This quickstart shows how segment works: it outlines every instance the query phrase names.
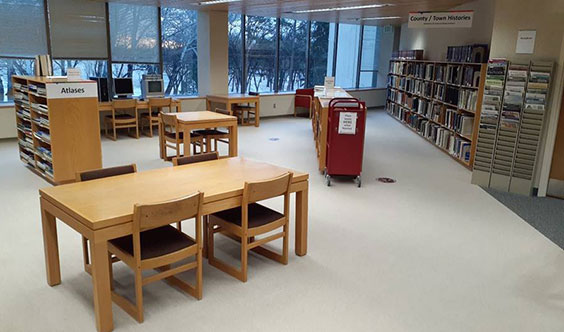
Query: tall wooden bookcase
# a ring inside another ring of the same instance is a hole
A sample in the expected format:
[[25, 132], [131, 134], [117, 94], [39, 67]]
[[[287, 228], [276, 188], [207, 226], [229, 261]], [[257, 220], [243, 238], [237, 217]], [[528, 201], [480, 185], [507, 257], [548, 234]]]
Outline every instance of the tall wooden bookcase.
[[91, 169], [102, 168], [102, 160], [97, 91], [96, 83], [91, 81], [69, 81], [59, 82], [44, 77], [22, 76], [13, 76], [12, 79], [20, 158], [29, 169], [41, 176], [52, 184], [61, 184], [75, 181], [76, 172]]
[[[486, 72], [486, 64], [476, 63], [463, 63], [419, 60], [390, 60], [386, 109], [388, 113], [468, 169], [472, 169], [474, 160], [482, 99]], [[463, 118], [471, 119], [472, 132], [462, 132], [461, 123]], [[454, 98], [456, 102], [449, 100]]]

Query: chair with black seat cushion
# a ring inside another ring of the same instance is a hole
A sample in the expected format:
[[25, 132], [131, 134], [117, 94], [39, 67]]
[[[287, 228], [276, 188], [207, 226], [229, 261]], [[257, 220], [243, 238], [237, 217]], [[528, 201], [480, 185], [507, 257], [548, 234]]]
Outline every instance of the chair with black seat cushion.
[[[229, 139], [230, 135], [229, 132], [224, 131], [217, 128], [209, 128], [204, 130], [198, 130], [194, 131], [194, 133], [202, 136], [203, 138], [206, 149], [205, 151], [208, 152], [218, 151], [218, 142], [224, 143], [230, 145]], [[217, 108], [216, 107], [215, 112], [227, 115], [232, 115], [234, 114], [230, 111], [225, 110]], [[213, 142], [213, 148], [211, 147]]]
[[[127, 174], [134, 173], [137, 171], [136, 164], [129, 164], [131, 165], [115, 166], [116, 167], [102, 168], [93, 170], [89, 170], [76, 173], [76, 182], [90, 181], [93, 180], [110, 177]], [[91, 268], [89, 256], [88, 243], [88, 239], [83, 236], [82, 241], [83, 252], [84, 268], [86, 272], [91, 273]]]
[[[176, 151], [176, 158], [181, 157], [181, 146], [184, 142], [184, 133], [179, 130], [178, 118], [173, 114], [169, 114], [161, 112], [160, 115], [161, 119], [160, 122], [159, 139], [161, 147], [161, 158], [167, 160], [172, 159], [168, 156], [167, 149], [170, 148]], [[190, 141], [193, 146], [193, 154], [196, 155], [196, 147], [199, 146], [201, 153], [203, 148], [203, 140], [202, 136], [194, 133], [190, 133]], [[184, 149], [188, 149], [191, 147], [184, 147]]]
[[159, 115], [164, 109], [168, 109], [171, 113], [173, 108], [172, 105], [172, 98], [149, 98], [148, 105], [149, 112], [141, 115], [140, 121], [142, 126], [146, 122], [149, 130], [146, 136], [153, 137], [153, 126], [158, 126], [159, 122]]
[[[112, 103], [111, 115], [109, 115], [104, 118], [105, 130], [105, 136], [113, 140], [117, 140], [117, 129], [127, 128], [126, 129], [135, 128], [135, 133], [134, 137], [138, 139], [139, 137], [138, 115], [137, 102], [135, 99], [125, 99], [123, 100], [113, 100]], [[113, 131], [113, 135], [108, 135], [108, 126], [111, 126]]]
[[[202, 215], [203, 193], [198, 192], [189, 196], [161, 203], [151, 204], [138, 204], [134, 205], [133, 226], [133, 234], [108, 241], [109, 253], [115, 255], [133, 270], [135, 275], [135, 289], [136, 299], [134, 304], [112, 290], [112, 300], [139, 322], [143, 322], [143, 286], [156, 281], [164, 279], [171, 284], [199, 300], [202, 299]], [[195, 217], [195, 239], [169, 225], [180, 222]], [[182, 280], [174, 275], [196, 268], [196, 284], [192, 285]], [[141, 272], [145, 270], [155, 270], [159, 273], [144, 277]], [[196, 256], [194, 261], [186, 262], [186, 259]], [[171, 266], [182, 261], [182, 263], [174, 267]], [[112, 280], [112, 270], [110, 266], [110, 275]]]
[[[207, 240], [205, 244], [207, 251], [208, 260], [209, 264], [244, 282], [247, 282], [247, 257], [250, 250], [283, 264], [287, 264], [288, 258], [289, 200], [289, 190], [293, 175], [289, 172], [278, 177], [263, 181], [245, 183], [241, 207], [218, 212], [211, 214], [206, 222], [207, 232]], [[231, 238], [239, 240], [241, 244], [241, 268], [237, 269], [220, 260], [214, 256], [214, 234], [219, 232]], [[284, 195], [284, 213], [279, 213], [256, 202]], [[283, 247], [281, 255], [261, 246], [264, 244], [280, 238], [283, 238]], [[282, 227], [281, 232], [259, 239], [255, 237], [274, 231]]]
[[187, 156], [176, 158], [175, 156], [172, 160], [173, 164], [173, 166], [179, 166], [184, 165], [201, 162], [214, 160], [218, 160], [219, 159], [218, 152], [212, 152], [210, 153], [204, 153], [196, 155], [191, 156]]

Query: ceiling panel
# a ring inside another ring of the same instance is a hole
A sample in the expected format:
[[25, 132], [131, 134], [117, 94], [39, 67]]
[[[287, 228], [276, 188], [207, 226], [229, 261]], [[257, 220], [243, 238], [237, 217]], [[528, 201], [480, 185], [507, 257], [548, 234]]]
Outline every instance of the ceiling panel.
[[[388, 16], [400, 16], [400, 19], [363, 21], [367, 24], [376, 25], [399, 24], [407, 21], [408, 13], [414, 11], [429, 11], [446, 10], [462, 4], [474, 1], [475, 0], [393, 0], [383, 1], [361, 0], [244, 0], [227, 3], [203, 6], [198, 5], [201, 0], [98, 0], [92, 1], [121, 2], [139, 4], [169, 6], [193, 9], [226, 11], [261, 16], [276, 16], [308, 20], [348, 23], [358, 23], [360, 18], [366, 18]], [[390, 4], [385, 7], [314, 13], [292, 13], [293, 11], [328, 8], [356, 6], [371, 5], [376, 4]]]

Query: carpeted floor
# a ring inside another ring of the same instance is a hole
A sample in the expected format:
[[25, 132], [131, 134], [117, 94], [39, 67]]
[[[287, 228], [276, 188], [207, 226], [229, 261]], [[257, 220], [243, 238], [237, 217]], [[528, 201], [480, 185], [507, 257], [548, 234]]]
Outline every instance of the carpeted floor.
[[496, 199], [514, 212], [533, 227], [564, 250], [564, 200], [547, 197], [542, 198], [536, 197], [531, 197], [493, 190], [494, 189], [483, 189]]
[[[253, 254], [249, 257], [249, 282], [243, 283], [204, 263], [204, 297], [200, 302], [159, 281], [144, 287], [145, 323], [139, 324], [117, 306], [113, 306], [115, 331], [229, 331], [294, 331], [473, 332], [564, 331], [564, 251], [479, 187], [470, 184], [471, 172], [382, 111], [368, 113], [362, 188], [357, 188], [351, 180], [335, 180], [334, 185], [328, 188], [318, 170], [310, 120], [302, 118], [263, 119], [259, 128], [242, 126], [239, 131], [239, 153], [242, 157], [255, 159], [307, 172], [310, 176], [309, 205], [308, 254], [304, 258], [294, 255], [294, 227], [291, 221], [289, 264], [285, 266]], [[62, 284], [50, 288], [46, 282], [38, 193], [47, 183], [24, 167], [18, 157], [17, 140], [0, 141], [0, 301], [0, 331], [95, 331], [91, 277], [83, 271], [80, 235], [58, 222], [58, 239], [61, 262]], [[136, 162], [139, 172], [172, 165], [159, 159], [157, 138], [120, 136], [117, 142], [102, 139], [103, 165], [110, 166]], [[133, 297], [133, 274], [122, 262], [114, 265], [116, 291]], [[232, 241], [218, 237], [217, 255], [233, 264], [239, 264], [239, 246]], [[378, 177], [390, 177], [397, 180], [393, 185], [377, 182]], [[275, 200], [268, 205], [280, 210], [283, 201]], [[193, 273], [183, 273], [182, 278], [193, 279]], [[292, 198], [291, 220], [295, 217]], [[278, 240], [270, 246], [280, 249]]]

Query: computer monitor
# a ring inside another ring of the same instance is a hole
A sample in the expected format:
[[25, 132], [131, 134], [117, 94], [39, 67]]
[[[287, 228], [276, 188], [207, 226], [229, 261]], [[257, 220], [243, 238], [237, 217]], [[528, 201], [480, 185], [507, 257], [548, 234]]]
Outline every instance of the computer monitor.
[[133, 87], [133, 82], [132, 78], [114, 78], [113, 81], [114, 94], [119, 98], [124, 98], [132, 96], [134, 92]]
[[144, 75], [143, 79], [141, 83], [142, 91], [142, 98], [159, 97], [164, 97], [164, 83], [161, 77], [157, 75]]

